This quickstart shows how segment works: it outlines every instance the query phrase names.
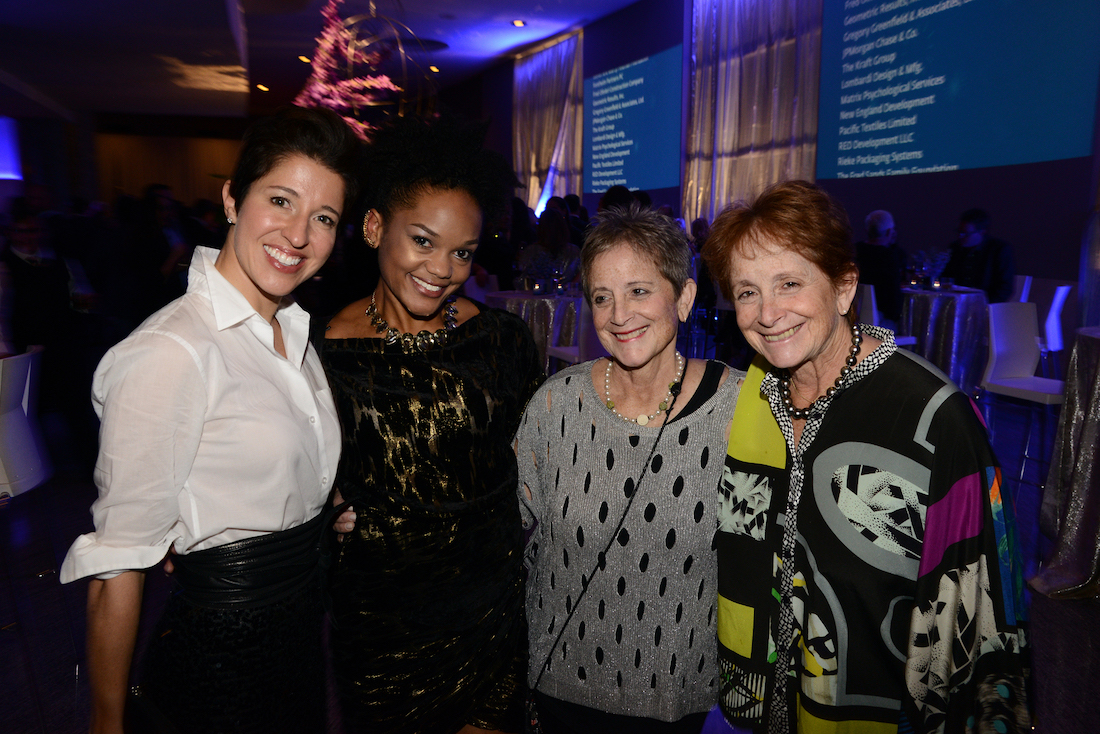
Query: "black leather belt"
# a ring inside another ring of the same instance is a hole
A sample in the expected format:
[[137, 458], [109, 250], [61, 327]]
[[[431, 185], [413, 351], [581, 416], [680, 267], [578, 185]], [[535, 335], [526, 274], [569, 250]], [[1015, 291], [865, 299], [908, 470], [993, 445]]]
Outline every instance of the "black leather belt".
[[307, 522], [296, 527], [174, 557], [175, 577], [180, 586], [183, 599], [197, 606], [220, 609], [239, 609], [265, 606], [283, 599], [300, 590], [318, 578], [322, 568], [326, 534], [336, 513], [341, 509], [329, 507]]

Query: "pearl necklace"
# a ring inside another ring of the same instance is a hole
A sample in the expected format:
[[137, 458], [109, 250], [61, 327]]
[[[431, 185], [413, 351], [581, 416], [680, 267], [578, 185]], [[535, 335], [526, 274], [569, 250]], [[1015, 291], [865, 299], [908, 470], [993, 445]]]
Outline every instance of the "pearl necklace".
[[780, 385], [783, 402], [789, 414], [792, 419], [807, 419], [818, 402], [824, 398], [831, 397], [841, 386], [845, 378], [852, 372], [852, 368], [857, 364], [863, 338], [858, 324], [851, 326], [852, 338], [852, 345], [849, 350], [849, 355], [840, 371], [840, 375], [834, 380], [834, 385], [826, 390], [825, 395], [814, 400], [804, 409], [795, 408], [792, 400], [790, 387], [791, 377], [789, 370], [784, 370], [780, 378]]
[[673, 399], [673, 388], [681, 382], [685, 368], [685, 360], [677, 350], [676, 354], [677, 366], [677, 375], [675, 380], [669, 384], [668, 392], [654, 413], [649, 415], [643, 413], [634, 418], [628, 418], [617, 411], [610, 396], [610, 376], [614, 362], [609, 358], [605, 376], [605, 392], [606, 406], [616, 415], [625, 421], [645, 426], [658, 415], [667, 410]]
[[378, 334], [384, 334], [383, 341], [388, 345], [400, 343], [403, 353], [409, 354], [416, 350], [424, 352], [437, 346], [442, 346], [447, 343], [450, 331], [456, 328], [457, 309], [454, 296], [449, 298], [444, 303], [443, 312], [444, 326], [434, 332], [423, 330], [414, 335], [410, 333], [403, 333], [394, 328], [389, 326], [388, 322], [377, 313], [375, 295], [372, 293], [370, 305], [364, 313], [370, 318], [370, 322]]

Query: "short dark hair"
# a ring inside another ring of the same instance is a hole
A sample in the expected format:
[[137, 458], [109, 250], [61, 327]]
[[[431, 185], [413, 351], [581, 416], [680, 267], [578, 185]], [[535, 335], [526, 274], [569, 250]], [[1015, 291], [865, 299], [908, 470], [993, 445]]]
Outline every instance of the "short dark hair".
[[616, 207], [627, 207], [635, 200], [633, 195], [628, 188], [620, 184], [616, 184], [608, 188], [599, 201], [598, 206], [599, 211]]
[[570, 214], [577, 214], [580, 207], [580, 197], [576, 194], [568, 194], [563, 197], [569, 210]]
[[568, 216], [569, 212], [568, 206], [562, 197], [552, 196], [547, 200], [545, 209], [548, 208], [554, 209], [560, 212], [564, 216]]
[[691, 277], [691, 252], [687, 236], [675, 221], [635, 202], [625, 207], [615, 207], [601, 212], [597, 224], [587, 234], [581, 256], [581, 274], [583, 290], [587, 299], [591, 302], [591, 273], [594, 262], [597, 257], [621, 245], [627, 245], [640, 255], [647, 256], [652, 260], [663, 277], [672, 285], [676, 298], [680, 297], [684, 285]]
[[539, 220], [536, 230], [536, 242], [546, 250], [556, 253], [561, 252], [570, 242], [570, 231], [565, 217], [558, 211], [548, 207], [543, 212]]
[[519, 185], [508, 161], [501, 155], [484, 147], [486, 127], [482, 124], [468, 123], [446, 117], [429, 120], [412, 117], [399, 117], [392, 119], [372, 133], [363, 170], [364, 202], [367, 209], [375, 209], [387, 220], [398, 209], [412, 208], [421, 194], [430, 189], [464, 191], [475, 200], [485, 220], [492, 220], [505, 208], [514, 188]]
[[976, 231], [988, 231], [990, 220], [989, 214], [985, 210], [978, 208], [972, 208], [963, 212], [960, 216], [960, 224], [971, 224], [975, 227]]
[[361, 157], [361, 143], [349, 126], [339, 115], [329, 109], [286, 106], [252, 124], [245, 133], [235, 169], [230, 182], [229, 192], [240, 208], [253, 184], [290, 156], [301, 155], [313, 160], [342, 178], [344, 185], [344, 199], [342, 213], [346, 215], [356, 200], [358, 189], [358, 173]]
[[732, 302], [734, 297], [732, 286], [732, 257], [734, 253], [741, 253], [765, 239], [802, 256], [818, 267], [836, 288], [858, 271], [847, 213], [840, 204], [822, 189], [806, 181], [794, 180], [770, 185], [752, 202], [739, 201], [726, 208], [713, 222], [704, 255], [705, 262], [718, 281], [723, 295]]

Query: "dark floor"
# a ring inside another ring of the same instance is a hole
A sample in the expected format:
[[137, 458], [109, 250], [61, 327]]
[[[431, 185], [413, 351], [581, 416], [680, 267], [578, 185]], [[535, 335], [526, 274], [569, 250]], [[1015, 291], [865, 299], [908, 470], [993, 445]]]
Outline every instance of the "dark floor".
[[[15, 498], [0, 508], [0, 707], [0, 734], [74, 734], [87, 730], [88, 691], [83, 666], [85, 581], [61, 586], [57, 571], [74, 537], [92, 529], [88, 509], [96, 494], [93, 486], [79, 470], [62, 466], [58, 476], [48, 483]], [[1100, 695], [1100, 600], [1051, 600], [1036, 594], [1031, 601], [1031, 633], [1036, 730], [1045, 734], [1091, 734], [1097, 730], [1094, 706]], [[996, 402], [993, 411], [994, 442], [1015, 500], [1026, 557], [1039, 558], [1037, 522], [1040, 478], [1047, 468], [1029, 460], [1023, 485], [1016, 480], [1024, 451], [1027, 416], [1026, 405], [1008, 400]], [[142, 635], [147, 635], [167, 594], [168, 582], [160, 570], [148, 573]], [[1049, 455], [1056, 418], [1048, 422], [1042, 450]]]

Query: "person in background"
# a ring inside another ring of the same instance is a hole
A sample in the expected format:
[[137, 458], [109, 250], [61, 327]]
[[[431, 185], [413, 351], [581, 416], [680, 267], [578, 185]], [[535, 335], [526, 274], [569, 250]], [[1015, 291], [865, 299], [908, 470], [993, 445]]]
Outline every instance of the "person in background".
[[598, 203], [597, 212], [597, 219], [600, 212], [608, 209], [617, 207], [622, 208], [628, 207], [635, 200], [634, 196], [626, 186], [620, 185], [613, 185], [602, 195]]
[[717, 301], [717, 294], [712, 277], [703, 254], [710, 230], [710, 225], [706, 218], [700, 217], [691, 222], [691, 244], [693, 252], [692, 262], [697, 286], [697, 303], [709, 310], [714, 309]]
[[[163, 731], [164, 721], [180, 732], [319, 732], [325, 728], [320, 545], [328, 524], [320, 515], [328, 502], [339, 455], [339, 424], [325, 376], [308, 338], [309, 318], [288, 296], [321, 267], [333, 247], [339, 220], [355, 198], [359, 142], [343, 120], [332, 111], [289, 108], [253, 124], [246, 133], [232, 178], [223, 185], [223, 208], [231, 227], [221, 251], [200, 247], [191, 264], [187, 293], [155, 313], [103, 358], [94, 376], [92, 397], [102, 423], [95, 479], [100, 495], [92, 507], [95, 532], [76, 538], [61, 567], [62, 584], [88, 576], [87, 653], [92, 702], [91, 732], [123, 732], [125, 710], [144, 719], [135, 729]], [[128, 681], [140, 615], [144, 573], [172, 551], [178, 592], [171, 597], [146, 654], [139, 693], [127, 704]]]
[[337, 490], [354, 508], [336, 524], [345, 537], [332, 571], [333, 666], [346, 731], [369, 733], [519, 731], [522, 726], [526, 631], [523, 618], [522, 531], [515, 495], [517, 468], [511, 441], [526, 403], [543, 378], [540, 357], [526, 323], [506, 311], [484, 308], [455, 294], [470, 275], [484, 218], [492, 219], [505, 204], [515, 178], [504, 158], [483, 149], [484, 130], [447, 121], [400, 118], [374, 132], [363, 172], [367, 213], [360, 231], [377, 256], [380, 278], [370, 296], [347, 306], [332, 319], [319, 347], [344, 430]]
[[511, 227], [511, 207], [503, 207], [493, 220], [484, 223], [475, 256], [475, 262], [472, 276], [479, 287], [484, 288], [488, 285], [490, 275], [497, 276], [498, 289], [503, 291], [512, 290], [516, 263], [516, 251], [511, 249], [510, 235]]
[[579, 249], [583, 246], [584, 231], [579, 222], [571, 214], [569, 206], [565, 199], [561, 197], [551, 197], [547, 202], [545, 209], [552, 209], [561, 214], [568, 228], [569, 236], [569, 242]]
[[522, 250], [517, 258], [523, 277], [538, 280], [553, 280], [565, 283], [574, 281], [579, 274], [581, 250], [569, 241], [569, 232], [565, 217], [556, 210], [548, 207], [539, 219], [536, 241]]
[[580, 197], [576, 194], [568, 194], [564, 197], [569, 213], [569, 223], [571, 228], [580, 232], [581, 236], [578, 244], [583, 248], [584, 233], [587, 227], [587, 216], [582, 220], [581, 213], [582, 207]]
[[[87, 396], [96, 359], [103, 353], [96, 345], [97, 319], [89, 312], [98, 302], [97, 294], [89, 283], [79, 260], [53, 244], [45, 216], [34, 210], [30, 201], [19, 196], [12, 203], [11, 224], [4, 229], [7, 247], [0, 254], [0, 334], [9, 345], [0, 349], [12, 354], [23, 354], [32, 344], [45, 347], [41, 357], [38, 411], [52, 460], [59, 471], [89, 476], [94, 463], [97, 423], [87, 404]], [[52, 219], [52, 228], [63, 234], [62, 217], [56, 214]]]
[[511, 213], [510, 222], [511, 226], [509, 238], [513, 253], [517, 252], [525, 246], [535, 241], [535, 226], [538, 222], [533, 222], [531, 211], [522, 198], [516, 196], [511, 199]]
[[939, 278], [952, 279], [956, 285], [977, 288], [985, 291], [989, 303], [999, 303], [1007, 301], [1012, 295], [1015, 288], [1015, 266], [1013, 249], [1006, 241], [988, 236], [990, 217], [984, 210], [975, 208], [966, 211], [960, 216], [957, 239], [949, 246], [950, 258]]
[[715, 645], [716, 558], [713, 549], [715, 493], [741, 375], [719, 362], [684, 358], [676, 350], [677, 327], [690, 315], [695, 292], [687, 237], [671, 219], [637, 205], [604, 211], [588, 237], [582, 260], [582, 281], [599, 339], [611, 356], [574, 366], [553, 375], [530, 401], [515, 441], [520, 471], [518, 495], [526, 528], [533, 531], [528, 544], [527, 614], [530, 624], [529, 686], [534, 690], [539, 723], [546, 734], [629, 732], [696, 734], [716, 701], [719, 686]]
[[856, 323], [852, 306], [858, 283], [846, 213], [824, 191], [802, 180], [774, 184], [753, 201], [734, 204], [715, 219], [706, 257], [726, 296], [735, 307], [738, 326], [759, 355], [750, 368], [734, 415], [718, 502], [719, 626], [723, 714], [735, 730], [779, 734], [799, 732], [1028, 732], [1023, 587], [1011, 505], [1005, 501], [1003, 476], [977, 409], [967, 395], [920, 358], [896, 348], [890, 330]]
[[707, 219], [703, 217], [699, 217], [692, 221], [690, 229], [692, 250], [697, 254], [702, 252], [707, 238], [710, 232], [710, 225]]
[[879, 325], [896, 332], [901, 317], [902, 301], [901, 286], [906, 260], [905, 252], [896, 244], [897, 235], [892, 214], [883, 210], [876, 210], [867, 215], [865, 220], [866, 240], [856, 244], [856, 262], [859, 269], [859, 283], [874, 286], [877, 307], [881, 317]]
[[[0, 300], [4, 305], [6, 320], [5, 332], [9, 334], [12, 353], [23, 353], [29, 345], [48, 345], [52, 352], [63, 348], [66, 341], [74, 337], [75, 317], [73, 301], [82, 295], [70, 290], [76, 282], [66, 262], [48, 244], [44, 223], [22, 198], [17, 198], [12, 204], [11, 223], [3, 230], [7, 246], [0, 254], [0, 262], [5, 268], [8, 277], [0, 290]], [[58, 386], [48, 380], [51, 390]], [[63, 369], [63, 364], [58, 362], [58, 370]], [[54, 360], [53, 354], [45, 360]]]
[[182, 205], [175, 197], [170, 187], [163, 184], [150, 184], [146, 189], [143, 201], [145, 217], [137, 233], [138, 239], [137, 246], [147, 261], [146, 266], [150, 281], [149, 306], [154, 309], [181, 295], [186, 289], [186, 271], [192, 252], [192, 247], [186, 239], [183, 229]]
[[189, 212], [189, 216], [183, 221], [183, 227], [185, 238], [191, 248], [198, 247], [217, 247], [224, 239], [225, 221], [219, 207], [212, 200], [201, 198], [196, 200]]

